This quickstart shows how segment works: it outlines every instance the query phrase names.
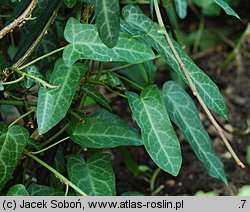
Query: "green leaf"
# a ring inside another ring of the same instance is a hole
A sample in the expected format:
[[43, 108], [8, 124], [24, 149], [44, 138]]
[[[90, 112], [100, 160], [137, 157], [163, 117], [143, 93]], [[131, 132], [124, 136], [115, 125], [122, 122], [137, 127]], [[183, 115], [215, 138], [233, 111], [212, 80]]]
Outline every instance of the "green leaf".
[[178, 15], [181, 19], [184, 19], [186, 17], [187, 13], [187, 0], [174, 0], [176, 11]]
[[115, 87], [122, 84], [121, 80], [113, 73], [109, 71], [107, 72], [106, 73], [107, 79], [109, 84], [113, 87]]
[[215, 191], [203, 192], [205, 191], [200, 190], [196, 192], [195, 195], [196, 196], [219, 196], [219, 193]]
[[96, 113], [96, 117], [86, 117], [84, 123], [79, 123], [81, 122], [75, 120], [71, 121], [70, 126], [72, 132], [71, 133], [70, 139], [75, 142], [85, 147], [94, 148], [111, 148], [119, 146], [135, 146], [142, 145], [142, 142], [139, 133], [131, 127], [124, 121], [117, 116], [105, 110], [99, 110], [99, 113]]
[[248, 196], [249, 198], [250, 194], [250, 185], [245, 185], [240, 188], [238, 193], [237, 196]]
[[76, 0], [63, 0], [63, 3], [69, 8], [73, 8], [75, 6], [76, 2]]
[[[126, 76], [126, 77], [135, 82], [139, 85], [143, 87], [147, 87], [146, 86], [151, 84], [154, 82], [154, 78], [156, 73], [156, 68], [152, 60], [141, 63], [133, 65], [133, 66], [120, 70], [118, 73], [122, 73], [122, 75]], [[118, 66], [124, 65], [127, 63], [122, 63], [117, 65], [120, 65]]]
[[[158, 24], [154, 22], [142, 13], [142, 11], [137, 7], [132, 5], [128, 5], [123, 8], [123, 17], [125, 21], [122, 21], [122, 29], [127, 31], [134, 35], [141, 35], [140, 40], [141, 40], [156, 49], [163, 57], [173, 70], [177, 72], [188, 85], [188, 83], [184, 74], [174, 56]], [[188, 70], [189, 74], [197, 89], [201, 97], [209, 108], [214, 111], [221, 115], [225, 118], [227, 118], [227, 112], [225, 103], [224, 99], [215, 83], [203, 72], [181, 48], [177, 42], [171, 39], [176, 50], [180, 57], [182, 61], [185, 65]]]
[[[29, 134], [28, 130], [21, 126], [15, 125], [14, 125], [4, 132], [1, 132], [0, 139], [0, 190], [4, 187], [5, 183], [9, 180], [15, 169], [18, 163], [24, 148], [26, 145], [29, 139]], [[1, 127], [3, 131], [5, 127]]]
[[149, 61], [147, 61], [143, 63], [142, 64], [147, 75], [147, 83], [150, 84], [154, 82], [154, 78], [156, 74], [156, 67], [153, 62], [153, 60]]
[[239, 19], [241, 20], [239, 16], [235, 12], [225, 1], [221, 0], [213, 0], [213, 2], [220, 6], [226, 13], [226, 14], [234, 16]]
[[222, 181], [227, 185], [227, 181], [224, 170], [224, 166], [219, 158], [216, 154], [213, 148], [208, 134], [204, 128], [201, 122], [197, 108], [192, 100], [184, 90], [176, 83], [172, 81], [164, 83], [162, 92], [164, 101], [170, 117], [173, 122], [178, 126], [185, 137], [191, 146], [199, 160], [204, 164], [209, 175]]
[[70, 18], [66, 25], [64, 33], [65, 38], [70, 44], [66, 46], [63, 52], [63, 59], [67, 65], [71, 65], [79, 59], [88, 59], [102, 61], [122, 61], [130, 63], [140, 63], [145, 61], [154, 59], [155, 56], [151, 48], [144, 44], [138, 41], [125, 33], [120, 33], [117, 45], [111, 49], [106, 46], [101, 40], [99, 36], [95, 25], [78, 23], [74, 18]]
[[59, 146], [54, 159], [54, 165], [57, 171], [61, 173], [63, 173], [66, 169], [64, 154], [64, 150], [62, 146]]
[[7, 195], [8, 196], [29, 196], [29, 193], [28, 192], [23, 184], [17, 184], [13, 186], [8, 190]]
[[62, 120], [65, 116], [70, 106], [72, 101], [78, 85], [81, 79], [86, 71], [86, 66], [82, 64], [76, 64], [70, 67], [66, 66], [62, 59], [59, 59], [56, 63], [51, 77], [49, 83], [53, 85], [60, 86], [59, 88], [47, 89], [41, 87], [38, 95], [37, 118], [38, 128], [39, 134], [44, 134]]
[[162, 99], [161, 94], [157, 87], [155, 85], [151, 85], [146, 88], [142, 91], [140, 96], [132, 92], [127, 92], [128, 99], [129, 105], [132, 111], [134, 117], [137, 123], [142, 131], [142, 138], [144, 145], [150, 156], [157, 165], [165, 171], [175, 176], [177, 175], [180, 169], [182, 160], [181, 153], [180, 145], [178, 139], [170, 122], [166, 108]]
[[8, 130], [8, 126], [3, 122], [0, 121], [0, 136], [3, 132], [4, 133]]
[[[29, 74], [44, 80], [44, 78], [42, 74], [40, 73], [36, 67], [37, 66], [31, 66], [27, 67], [25, 72]], [[26, 77], [24, 81], [21, 82], [21, 83], [25, 88], [29, 89], [32, 85], [36, 83], [40, 86], [41, 84], [38, 82], [29, 77]]]
[[[118, 116], [114, 114], [103, 108], [98, 108], [94, 113], [94, 117], [102, 120], [105, 121], [109, 122], [114, 125], [120, 126], [127, 129], [128, 128], [133, 131], [137, 133], [138, 133], [138, 130], [129, 125], [127, 122]], [[142, 145], [142, 142], [140, 138], [138, 144], [141, 145]], [[137, 135], [134, 137], [138, 137], [138, 135]]]
[[120, 12], [119, 1], [117, 0], [94, 0], [96, 24], [99, 35], [104, 44], [110, 48], [112, 48], [117, 44], [119, 35], [120, 23]]
[[247, 149], [246, 160], [249, 166], [250, 164], [250, 145], [248, 145]]
[[82, 91], [86, 94], [91, 98], [104, 107], [110, 110], [111, 112], [112, 110], [108, 102], [103, 95], [96, 91], [92, 86], [88, 84], [84, 84], [83, 88], [82, 86]]
[[220, 15], [221, 11], [221, 8], [212, 1], [214, 0], [193, 0], [193, 3], [198, 6], [201, 7], [202, 14], [206, 16], [216, 16]]
[[103, 153], [99, 153], [91, 156], [86, 162], [81, 156], [72, 155], [67, 158], [67, 168], [69, 177], [72, 182], [81, 189], [89, 196], [113, 196], [116, 194], [115, 185], [115, 176], [112, 168], [111, 161], [111, 155]]
[[[64, 150], [62, 145], [61, 144], [58, 148], [58, 149], [54, 158], [54, 161], [53, 166], [59, 173], [64, 174], [66, 170], [66, 166], [64, 154]], [[56, 188], [60, 190], [64, 190], [65, 189], [65, 185], [60, 182], [56, 176], [52, 173], [51, 174], [50, 178], [52, 182], [51, 182]]]
[[65, 192], [54, 188], [42, 185], [36, 184], [37, 183], [32, 183], [28, 188], [28, 190], [27, 188], [29, 194], [31, 195], [29, 196], [64, 196], [64, 194]]

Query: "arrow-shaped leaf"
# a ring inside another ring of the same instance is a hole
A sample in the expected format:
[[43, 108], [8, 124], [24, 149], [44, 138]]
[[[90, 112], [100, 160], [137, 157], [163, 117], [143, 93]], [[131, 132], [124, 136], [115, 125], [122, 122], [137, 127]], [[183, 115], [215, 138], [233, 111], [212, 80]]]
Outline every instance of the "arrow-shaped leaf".
[[221, 0], [213, 0], [213, 2], [220, 6], [226, 13], [226, 14], [234, 16], [239, 19], [241, 20], [240, 18], [237, 14], [225, 1]]
[[[142, 11], [137, 7], [132, 5], [128, 5], [123, 8], [123, 17], [125, 21], [122, 21], [122, 29], [134, 35], [141, 35], [139, 40], [141, 40], [158, 51], [172, 68], [173, 70], [177, 72], [180, 77], [188, 84], [185, 76], [173, 54], [164, 36], [164, 33], [157, 23], [154, 22], [142, 13]], [[203, 72], [181, 48], [177, 42], [171, 39], [178, 54], [188, 70], [189, 74], [199, 93], [201, 97], [208, 107], [212, 110], [223, 116], [225, 118], [227, 118], [227, 112], [225, 103], [224, 99], [215, 83]]]
[[134, 39], [129, 35], [125, 33], [120, 33], [117, 45], [111, 49], [106, 46], [102, 41], [99, 36], [95, 25], [78, 23], [74, 18], [70, 18], [66, 25], [64, 33], [65, 38], [70, 44], [66, 46], [63, 52], [63, 59], [67, 65], [71, 65], [79, 59], [88, 59], [102, 61], [122, 61], [130, 63], [140, 63], [145, 61], [154, 59], [155, 56], [151, 48], [135, 39]]
[[100, 37], [106, 46], [107, 45], [109, 48], [113, 48], [117, 43], [119, 35], [120, 23], [120, 12], [119, 1], [117, 0], [94, 0], [96, 24], [97, 28]]
[[82, 64], [76, 64], [70, 67], [66, 66], [62, 59], [59, 59], [56, 63], [50, 80], [50, 84], [58, 86], [60, 88], [46, 89], [41, 86], [38, 96], [37, 118], [39, 134], [45, 133], [53, 127], [62, 120], [65, 116], [69, 108], [75, 93], [78, 85], [86, 70], [86, 66]]
[[130, 108], [137, 123], [140, 127], [142, 131], [142, 138], [146, 149], [153, 160], [157, 165], [165, 171], [175, 176], [177, 175], [180, 169], [182, 160], [180, 145], [177, 137], [171, 124], [163, 101], [160, 93], [156, 86], [153, 85], [148, 87], [143, 90], [140, 96], [132, 92], [127, 92], [128, 99]]
[[80, 123], [79, 121], [73, 120], [70, 124], [70, 128], [71, 134], [70, 138], [75, 142], [85, 147], [96, 148], [111, 148], [119, 146], [135, 146], [142, 145], [142, 142], [140, 136], [137, 131], [136, 131], [131, 127], [124, 121], [117, 116], [107, 111], [103, 110], [99, 110], [100, 112], [94, 117], [87, 117], [84, 123]]
[[185, 137], [191, 146], [197, 156], [205, 166], [210, 176], [214, 177], [222, 181], [227, 184], [227, 181], [224, 170], [224, 166], [219, 158], [216, 154], [213, 148], [208, 134], [204, 128], [199, 117], [198, 111], [195, 105], [192, 100], [184, 90], [176, 83], [172, 81], [164, 83], [162, 92], [164, 101], [170, 117], [173, 122], [178, 126]]
[[26, 145], [29, 139], [29, 134], [28, 130], [21, 126], [15, 125], [11, 127], [7, 130], [6, 127], [4, 132], [4, 127], [1, 127], [0, 144], [0, 190], [2, 189], [13, 173], [18, 163], [24, 148]]
[[114, 196], [116, 192], [115, 187], [115, 176], [112, 167], [111, 163], [111, 159], [110, 154], [100, 153], [92, 156], [86, 162], [81, 156], [77, 156], [73, 155], [67, 157], [67, 168], [69, 177], [72, 182], [81, 189], [85, 191], [87, 195], [92, 196]]

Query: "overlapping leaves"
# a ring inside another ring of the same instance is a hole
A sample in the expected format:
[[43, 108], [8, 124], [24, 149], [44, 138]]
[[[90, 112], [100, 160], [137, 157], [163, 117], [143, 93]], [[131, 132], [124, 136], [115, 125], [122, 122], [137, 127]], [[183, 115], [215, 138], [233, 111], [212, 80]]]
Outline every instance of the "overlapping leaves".
[[88, 59], [102, 61], [106, 62], [109, 61], [121, 61], [131, 63], [140, 63], [145, 61], [154, 59], [155, 56], [151, 48], [144, 44], [132, 38], [126, 33], [120, 33], [118, 41], [116, 46], [112, 49], [107, 47], [102, 41], [99, 36], [95, 25], [78, 23], [74, 18], [70, 18], [66, 26], [64, 33], [65, 38], [70, 44], [65, 47], [63, 54], [63, 59], [67, 65], [71, 65], [79, 59]]
[[119, 35], [120, 23], [120, 12], [119, 1], [115, 0], [94, 0], [95, 12], [95, 16], [97, 29], [101, 39], [105, 45], [106, 45], [110, 48], [112, 48], [117, 44]]
[[149, 86], [143, 90], [140, 96], [132, 92], [127, 92], [128, 99], [130, 108], [137, 123], [140, 126], [142, 135], [143, 142], [146, 149], [153, 160], [157, 165], [165, 171], [175, 176], [178, 174], [181, 165], [182, 159], [179, 141], [176, 135], [169, 119], [168, 114], [163, 101], [160, 93], [156, 86], [152, 85], [153, 86]]
[[[184, 74], [174, 56], [164, 36], [164, 30], [160, 29], [159, 25], [153, 21], [143, 14], [141, 10], [137, 7], [132, 5], [128, 5], [123, 8], [123, 20], [121, 25], [123, 30], [128, 32], [133, 35], [140, 35], [140, 40], [146, 43], [156, 49], [163, 57], [173, 70], [177, 72], [180, 77], [187, 83], [188, 83]], [[178, 54], [188, 70], [189, 74], [199, 93], [201, 97], [209, 108], [214, 111], [226, 118], [227, 118], [227, 112], [225, 103], [224, 99], [215, 83], [198, 67], [195, 64], [192, 60], [181, 48], [177, 42], [171, 39]]]
[[70, 138], [75, 142], [85, 147], [96, 148], [111, 148], [119, 146], [129, 146], [127, 145], [133, 146], [142, 145], [142, 142], [139, 133], [131, 127], [124, 121], [117, 116], [105, 110], [99, 110], [98, 115], [91, 117], [86, 117], [83, 124], [77, 120], [73, 120], [70, 124], [70, 128], [71, 134]]
[[8, 129], [2, 124], [0, 124], [0, 177], [0, 190], [2, 189], [5, 184], [9, 179], [14, 171], [18, 163], [24, 148], [26, 145], [29, 139], [29, 134], [28, 130], [22, 127], [17, 125], [13, 126]]
[[164, 101], [170, 117], [173, 122], [178, 126], [185, 137], [193, 149], [196, 155], [206, 167], [207, 171], [211, 176], [221, 180], [222, 181], [227, 184], [227, 181], [224, 170], [224, 167], [221, 161], [214, 151], [209, 137], [200, 120], [197, 108], [196, 107], [192, 100], [184, 90], [176, 83], [172, 81], [169, 81], [164, 84], [162, 92]]
[[87, 195], [92, 196], [114, 196], [116, 192], [115, 187], [115, 176], [112, 167], [111, 162], [111, 158], [109, 154], [102, 153], [96, 154], [90, 157], [86, 162], [81, 156], [73, 155], [67, 157], [67, 168], [69, 177], [72, 182], [81, 189], [85, 191]]
[[50, 84], [58, 86], [60, 88], [46, 89], [42, 86], [38, 94], [37, 119], [39, 135], [45, 133], [53, 127], [60, 121], [64, 118], [70, 106], [78, 85], [86, 70], [86, 66], [82, 64], [76, 64], [72, 66], [66, 66], [62, 59], [59, 59], [56, 63], [52, 75], [50, 79]]

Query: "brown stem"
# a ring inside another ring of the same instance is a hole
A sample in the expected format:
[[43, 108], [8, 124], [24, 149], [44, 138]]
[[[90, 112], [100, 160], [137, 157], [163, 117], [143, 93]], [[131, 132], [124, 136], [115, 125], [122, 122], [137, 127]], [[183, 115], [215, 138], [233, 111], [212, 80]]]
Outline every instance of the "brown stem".
[[36, 5], [37, 1], [36, 0], [32, 0], [30, 4], [22, 14], [12, 22], [0, 31], [0, 40], [6, 35], [10, 32], [12, 32], [15, 28], [20, 27], [28, 20], [31, 19], [31, 14]]

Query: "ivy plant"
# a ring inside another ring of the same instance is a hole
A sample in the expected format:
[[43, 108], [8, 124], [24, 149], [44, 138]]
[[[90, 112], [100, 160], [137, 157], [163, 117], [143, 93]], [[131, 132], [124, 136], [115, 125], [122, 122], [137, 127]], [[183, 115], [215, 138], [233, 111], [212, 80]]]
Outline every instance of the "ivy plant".
[[[142, 167], [137, 166], [127, 147], [144, 146], [152, 161], [162, 170], [174, 176], [178, 175], [183, 161], [181, 147], [173, 122], [183, 134], [197, 157], [203, 164], [209, 175], [227, 184], [227, 180], [223, 164], [213, 148], [210, 138], [200, 119], [198, 110], [192, 98], [178, 83], [171, 80], [165, 82], [162, 88], [154, 82], [157, 68], [154, 62], [161, 57], [167, 64], [191, 90], [225, 143], [238, 165], [244, 166], [235, 154], [210, 110], [227, 119], [227, 111], [225, 101], [217, 86], [204, 71], [199, 68], [178, 43], [166, 30], [168, 26], [163, 22], [159, 7], [164, 7], [168, 1], [159, 2], [155, 0], [147, 1], [151, 16], [147, 11], [140, 8], [140, 2], [111, 0], [54, 0], [24, 0], [16, 1], [0, 0], [1, 17], [0, 46], [0, 82], [1, 98], [0, 103], [2, 115], [0, 125], [0, 191], [5, 195], [116, 195], [116, 174], [112, 166], [112, 149], [117, 148], [132, 173], [137, 174], [143, 173]], [[175, 12], [181, 19], [187, 16], [187, 0], [173, 0], [170, 4], [175, 6]], [[119, 113], [112, 112], [122, 99], [122, 107], [129, 109], [134, 122], [126, 122]], [[228, 14], [240, 18], [224, 0], [211, 0], [210, 4], [221, 8]], [[195, 0], [196, 5], [204, 1]]]

